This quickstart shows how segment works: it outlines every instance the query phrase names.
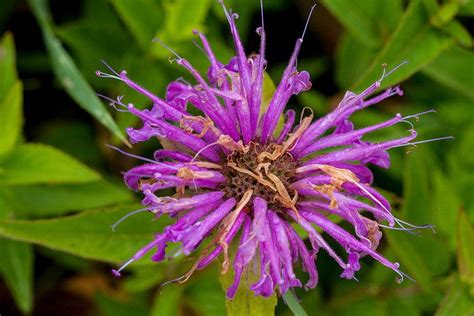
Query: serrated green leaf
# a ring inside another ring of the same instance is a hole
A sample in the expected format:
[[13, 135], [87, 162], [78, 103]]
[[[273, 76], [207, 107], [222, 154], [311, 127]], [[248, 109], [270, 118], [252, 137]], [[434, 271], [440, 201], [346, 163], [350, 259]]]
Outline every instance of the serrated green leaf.
[[50, 146], [37, 144], [24, 144], [17, 147], [8, 155], [0, 166], [0, 177], [2, 184], [11, 185], [20, 185], [66, 183], [81, 183], [97, 181], [101, 178], [98, 173], [84, 165], [68, 155]]
[[2, 38], [0, 42], [0, 102], [2, 101], [15, 83], [17, 79], [16, 63], [14, 43], [12, 34], [7, 32]]
[[[274, 315], [275, 307], [277, 303], [277, 299], [275, 294], [267, 298], [260, 296], [256, 296], [250, 289], [251, 285], [259, 279], [258, 272], [251, 268], [246, 270], [242, 275], [239, 288], [235, 296], [232, 300], [226, 300], [227, 315], [230, 316], [264, 315]], [[234, 274], [232, 269], [226, 273], [220, 275], [220, 279], [223, 290], [226, 291], [227, 289], [233, 282]]]
[[157, 31], [163, 19], [163, 13], [158, 6], [156, 1], [152, 0], [136, 0], [132, 1], [124, 0], [109, 0], [118, 14], [141, 47], [146, 50], [150, 47]]
[[130, 191], [121, 186], [115, 185], [106, 181], [102, 180], [88, 183], [72, 184], [54, 184], [11, 186], [4, 189], [4, 195], [9, 207], [13, 210], [17, 218], [39, 218], [49, 216], [58, 216], [67, 212], [109, 206], [127, 202], [131, 202], [132, 198]]
[[453, 283], [451, 287], [446, 293], [444, 298], [440, 304], [435, 316], [451, 316], [455, 315], [464, 316], [470, 316], [474, 314], [474, 298], [469, 293], [468, 287], [459, 280], [456, 276]]
[[29, 0], [28, 2], [37, 20], [41, 27], [45, 44], [49, 55], [53, 71], [60, 82], [66, 91], [78, 104], [81, 107], [88, 112], [112, 132], [117, 137], [125, 143], [128, 144], [123, 133], [118, 127], [105, 107], [98, 98], [88, 83], [87, 83], [69, 55], [55, 36], [53, 32], [51, 18], [48, 11], [45, 0]]
[[33, 303], [33, 250], [32, 246], [26, 243], [0, 238], [0, 251], [1, 255], [0, 266], [0, 271], [3, 278], [12, 293], [16, 303], [19, 308], [23, 313], [27, 313], [31, 312]]
[[474, 238], [474, 228], [472, 224], [464, 211], [460, 210], [458, 215], [457, 232], [457, 248], [458, 246], [457, 257], [458, 267], [461, 279], [466, 282], [474, 286], [474, 244], [473, 246]]
[[453, 39], [449, 36], [431, 26], [429, 14], [419, 0], [413, 0], [401, 19], [397, 28], [387, 43], [381, 51], [373, 60], [371, 64], [361, 76], [359, 80], [354, 84], [353, 89], [360, 92], [381, 77], [381, 64], [388, 64], [390, 68], [400, 64], [403, 60], [410, 62], [392, 74], [382, 82], [381, 89], [398, 83], [406, 79], [418, 71], [433, 60], [444, 50], [450, 47], [453, 43]]
[[2, 158], [11, 151], [18, 141], [21, 135], [22, 125], [22, 97], [23, 99], [22, 90], [22, 85], [20, 81], [16, 81], [16, 82], [7, 93], [5, 96], [0, 95], [0, 135], [4, 135], [0, 139], [0, 157]]
[[[141, 208], [143, 206], [134, 204], [86, 211], [75, 215], [43, 220], [13, 220], [0, 222], [0, 235], [9, 238], [41, 245], [53, 249], [70, 253], [81, 257], [115, 263], [119, 263], [129, 258], [142, 247], [146, 245], [153, 239], [154, 233], [160, 232], [169, 221], [164, 218], [157, 221], [152, 221], [153, 215], [146, 213], [138, 214], [129, 218], [118, 227], [116, 232], [111, 232], [111, 225], [119, 219], [131, 211]], [[145, 259], [135, 264], [148, 263]]]
[[474, 52], [457, 47], [453, 47], [442, 54], [425, 68], [423, 69], [423, 73], [433, 79], [473, 99], [474, 99], [474, 76], [472, 75], [474, 72]]

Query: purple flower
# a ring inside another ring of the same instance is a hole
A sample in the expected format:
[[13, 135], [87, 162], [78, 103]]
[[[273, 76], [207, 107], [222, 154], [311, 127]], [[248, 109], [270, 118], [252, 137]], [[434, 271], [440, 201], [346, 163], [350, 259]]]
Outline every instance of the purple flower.
[[[315, 262], [320, 248], [331, 256], [340, 268], [342, 278], [353, 279], [360, 268], [359, 258], [369, 256], [396, 272], [402, 280], [405, 275], [399, 270], [399, 264], [384, 257], [376, 251], [382, 236], [381, 227], [405, 230], [418, 228], [394, 217], [391, 212], [389, 202], [371, 186], [373, 175], [366, 165], [373, 164], [386, 169], [391, 164], [387, 150], [409, 144], [417, 135], [412, 128], [406, 137], [375, 143], [362, 140], [366, 134], [395, 125], [415, 116], [395, 115], [392, 119], [356, 130], [350, 120], [351, 114], [403, 92], [399, 87], [390, 88], [373, 97], [387, 73], [360, 94], [348, 92], [333, 111], [315, 120], [312, 113], [295, 123], [295, 111], [284, 111], [290, 97], [311, 88], [309, 73], [297, 70], [296, 63], [303, 37], [297, 39], [293, 53], [273, 96], [267, 107], [262, 103], [263, 75], [266, 68], [264, 25], [256, 30], [261, 39], [259, 53], [248, 57], [245, 53], [235, 25], [236, 14], [230, 14], [224, 7], [235, 47], [235, 55], [226, 65], [218, 61], [204, 35], [196, 30], [210, 63], [207, 79], [197, 72], [189, 62], [175, 53], [177, 64], [185, 68], [195, 79], [194, 85], [179, 79], [169, 84], [165, 98], [160, 98], [132, 81], [125, 72], [108, 74], [98, 71], [98, 76], [118, 79], [150, 99], [153, 104], [151, 109], [140, 110], [118, 98], [113, 104], [141, 119], [142, 128], [127, 128], [131, 143], [143, 142], [155, 137], [162, 141], [164, 149], [157, 150], [153, 158], [125, 173], [125, 182], [132, 189], [142, 193], [144, 209], [158, 217], [167, 216], [176, 219], [119, 269], [113, 271], [118, 277], [123, 268], [150, 251], [154, 251], [153, 260], [161, 261], [167, 258], [166, 246], [170, 243], [179, 243], [181, 247], [178, 253], [188, 255], [198, 251], [197, 259], [189, 272], [174, 281], [185, 282], [195, 270], [203, 269], [219, 256], [223, 256], [222, 274], [233, 268], [236, 277], [227, 292], [228, 299], [234, 297], [245, 269], [255, 269], [261, 278], [250, 288], [258, 295], [267, 297], [278, 291], [281, 295], [293, 287], [315, 288], [319, 280]], [[353, 234], [329, 219], [328, 215], [335, 215], [353, 226]], [[299, 262], [308, 276], [306, 280], [298, 280], [293, 269]], [[339, 254], [327, 241], [330, 237], [341, 245], [346, 254]], [[176, 187], [176, 195], [161, 198], [159, 190]], [[310, 239], [307, 245], [295, 229], [299, 225]], [[283, 114], [285, 119], [283, 126], [277, 124]], [[205, 240], [209, 241], [205, 247], [198, 248]]]

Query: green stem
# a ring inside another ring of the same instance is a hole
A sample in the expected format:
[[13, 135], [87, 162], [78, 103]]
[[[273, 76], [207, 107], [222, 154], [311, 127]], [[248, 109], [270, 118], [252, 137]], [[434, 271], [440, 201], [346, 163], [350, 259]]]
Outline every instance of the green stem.
[[283, 296], [284, 301], [295, 316], [307, 316], [307, 314], [303, 308], [300, 304], [297, 297], [295, 296], [291, 290], [288, 290]]

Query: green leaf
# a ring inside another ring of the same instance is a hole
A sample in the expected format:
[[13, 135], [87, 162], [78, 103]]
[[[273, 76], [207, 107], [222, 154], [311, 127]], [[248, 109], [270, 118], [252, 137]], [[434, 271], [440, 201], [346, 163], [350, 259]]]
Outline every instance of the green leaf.
[[0, 135], [4, 135], [0, 139], [0, 157], [3, 157], [11, 151], [18, 141], [21, 135], [22, 125], [22, 85], [20, 81], [16, 81], [4, 98], [1, 94], [0, 97]]
[[433, 25], [438, 27], [443, 25], [447, 23], [453, 19], [456, 15], [459, 9], [459, 5], [458, 1], [448, 1], [440, 6], [436, 13], [431, 17], [431, 21]]
[[197, 28], [202, 28], [201, 25], [205, 20], [210, 8], [210, 0], [179, 0], [171, 1], [163, 1], [165, 12], [165, 16], [164, 29], [160, 31], [160, 35], [164, 36], [168, 39], [172, 38], [176, 41], [182, 41], [193, 37], [192, 31]]
[[100, 141], [97, 141], [97, 131], [91, 124], [85, 121], [53, 120], [55, 121], [48, 121], [39, 132], [36, 133], [35, 138], [39, 143], [49, 145], [73, 157], [92, 168], [102, 168], [106, 164], [104, 155], [101, 151]]
[[224, 292], [217, 277], [219, 265], [214, 263], [211, 267], [207, 268], [198, 274], [194, 276], [187, 288], [184, 297], [185, 301], [193, 311], [196, 311], [199, 315], [214, 316], [226, 315], [226, 304], [225, 306], [226, 298]]
[[141, 292], [146, 291], [157, 286], [163, 279], [165, 275], [164, 269], [159, 269], [154, 265], [147, 266], [138, 266], [140, 267], [131, 266], [130, 269], [131, 275], [127, 276], [123, 284], [123, 288], [128, 292]]
[[356, 38], [367, 46], [372, 47], [376, 47], [381, 44], [380, 40], [373, 25], [372, 12], [375, 12], [377, 7], [380, 7], [376, 1], [364, 1], [356, 2], [348, 0], [325, 0], [324, 4], [338, 19]]
[[64, 88], [68, 93], [82, 108], [88, 112], [112, 132], [116, 136], [125, 143], [128, 144], [123, 133], [118, 127], [105, 107], [98, 98], [77, 68], [72, 59], [62, 46], [60, 42], [55, 36], [52, 29], [52, 22], [46, 4], [45, 0], [28, 0], [31, 9], [41, 27], [45, 44], [48, 52], [53, 70], [56, 76]]
[[[160, 232], [169, 221], [163, 218], [158, 221], [152, 221], [153, 215], [146, 213], [131, 216], [118, 227], [116, 232], [111, 232], [111, 225], [131, 211], [141, 208], [143, 206], [133, 204], [86, 211], [75, 215], [43, 220], [13, 220], [0, 222], [0, 235], [9, 238], [41, 245], [53, 249], [70, 253], [81, 257], [115, 263], [120, 263], [129, 258], [138, 250], [153, 240], [154, 233]], [[147, 263], [147, 259], [143, 259], [141, 263]]]
[[433, 204], [432, 211], [437, 232], [447, 237], [450, 243], [451, 249], [456, 250], [457, 213], [461, 206], [461, 203], [459, 199], [458, 194], [450, 178], [446, 177], [438, 168], [433, 168], [431, 171], [431, 175], [433, 183]]
[[15, 56], [15, 51], [13, 38], [12, 34], [7, 32], [2, 38], [0, 42], [0, 103], [4, 99], [11, 89], [11, 88], [15, 83], [17, 79], [16, 63]]
[[348, 0], [325, 0], [324, 4], [336, 18], [340, 21], [353, 37], [354, 37], [365, 46], [365, 49], [373, 49], [381, 46], [396, 27], [402, 13], [403, 5], [402, 1], [398, 0], [385, 1], [383, 6], [377, 0], [368, 0], [356, 2]]
[[455, 315], [464, 316], [473, 315], [474, 311], [474, 298], [469, 293], [468, 287], [464, 284], [456, 277], [451, 288], [447, 291], [445, 296], [436, 312], [435, 316], [450, 316]]
[[453, 47], [442, 54], [425, 68], [423, 69], [423, 73], [433, 79], [451, 88], [464, 95], [474, 99], [474, 76], [472, 75], [474, 72], [474, 54], [472, 51], [463, 49], [458, 47]]
[[24, 144], [15, 148], [13, 152], [5, 159], [0, 167], [0, 177], [2, 184], [13, 185], [18, 185], [41, 184], [47, 183], [51, 184], [58, 183], [80, 183], [98, 181], [101, 175], [64, 153], [52, 147], [38, 144]]
[[7, 285], [10, 289], [17, 305], [23, 313], [28, 313], [32, 311], [33, 297], [33, 249], [31, 245], [16, 241], [0, 238], [0, 251], [1, 255], [0, 266], [0, 271]]
[[[263, 79], [262, 98], [262, 102], [259, 115], [261, 117], [266, 111], [267, 110], [276, 89], [276, 87], [273, 81], [269, 75], [265, 71]], [[284, 115], [282, 114], [279, 119], [276, 127], [274, 133], [274, 135], [279, 135], [280, 132], [283, 127], [284, 123]]]
[[127, 300], [112, 298], [101, 292], [98, 292], [96, 295], [95, 300], [100, 313], [99, 315], [106, 316], [120, 316], [143, 315], [148, 315], [147, 303], [145, 298], [138, 297], [135, 295]]
[[[433, 291], [431, 284], [434, 276], [444, 273], [449, 266], [449, 251], [440, 242], [433, 239], [429, 239], [424, 236], [414, 236], [405, 232], [387, 231], [385, 235], [389, 243], [397, 258], [401, 263], [401, 270], [409, 274], [420, 286], [424, 291], [428, 292]], [[410, 282], [408, 279], [404, 281]]]
[[54, 184], [11, 186], [4, 189], [4, 195], [8, 206], [13, 209], [16, 217], [21, 218], [37, 218], [49, 216], [57, 216], [71, 211], [102, 207], [124, 203], [132, 201], [132, 194], [122, 186], [115, 185], [106, 181], [102, 180], [88, 183], [72, 184]]
[[459, 14], [461, 15], [468, 16], [474, 16], [474, 1], [470, 0], [465, 0], [467, 1], [461, 1], [461, 5], [459, 10]]
[[430, 18], [424, 7], [419, 0], [413, 0], [404, 14], [396, 30], [382, 50], [373, 60], [371, 64], [363, 74], [354, 86], [354, 90], [360, 90], [364, 89], [381, 77], [382, 70], [381, 65], [388, 64], [390, 68], [399, 64], [406, 59], [409, 63], [392, 74], [382, 82], [381, 87], [382, 88], [396, 84], [406, 79], [418, 71], [433, 60], [444, 50], [450, 47], [453, 43], [453, 39], [444, 33], [433, 28], [430, 23]]
[[314, 112], [316, 116], [320, 116], [324, 115], [328, 113], [329, 107], [329, 103], [325, 96], [321, 93], [314, 90], [304, 92], [296, 97], [299, 103], [303, 107], [307, 107], [311, 108]]
[[154, 316], [180, 315], [180, 301], [182, 297], [183, 293], [183, 287], [179, 284], [174, 284], [166, 287], [162, 289], [158, 289], [155, 296], [150, 315]]
[[153, 0], [136, 0], [132, 1], [124, 0], [109, 0], [131, 33], [143, 49], [148, 49], [151, 45], [157, 31], [160, 25], [160, 22], [163, 18], [162, 10], [157, 6], [157, 2]]
[[453, 20], [448, 23], [442, 27], [442, 30], [453, 38], [459, 45], [464, 47], [468, 49], [473, 47], [473, 43], [472, 36], [463, 24], [456, 20]]
[[[234, 298], [226, 301], [227, 315], [230, 316], [264, 315], [274, 315], [277, 299], [275, 294], [274, 294], [268, 298], [257, 296], [250, 290], [250, 286], [257, 281], [259, 277], [259, 273], [250, 268], [245, 270], [241, 278], [240, 285]], [[231, 269], [225, 274], [221, 274], [220, 277], [221, 284], [224, 291], [233, 283], [234, 275], [233, 270]]]
[[377, 49], [367, 47], [351, 34], [343, 34], [339, 43], [336, 55], [337, 62], [336, 63], [336, 82], [340, 88], [347, 89], [351, 86], [370, 65], [372, 61], [378, 53]]
[[0, 154], [1, 159], [15, 146], [21, 134], [22, 120], [22, 83], [18, 81], [17, 76], [15, 56], [15, 51], [13, 37], [10, 33], [6, 33], [0, 41], [0, 129]]
[[474, 286], [474, 247], [473, 243], [474, 239], [474, 228], [466, 214], [463, 210], [460, 210], [458, 214], [457, 235], [457, 247], [458, 245], [457, 257], [458, 267], [461, 279], [466, 282]]
[[[404, 266], [408, 272], [420, 285], [424, 291], [429, 292], [433, 290], [431, 285], [435, 276], [441, 275], [448, 270], [450, 262], [449, 249], [446, 244], [442, 241], [427, 228], [420, 236], [411, 235], [406, 232], [396, 231], [386, 231], [385, 233], [392, 249], [402, 264], [401, 268], [403, 272]], [[405, 162], [403, 195], [404, 199], [401, 217], [404, 220], [416, 225], [433, 224], [435, 217], [433, 213], [429, 211], [432, 207], [433, 200], [430, 184], [431, 172], [436, 166], [428, 147], [420, 148], [409, 154]]]
[[[91, 70], [99, 64], [99, 59], [102, 58], [112, 65], [118, 64], [125, 53], [136, 50], [133, 46], [124, 51], [122, 48], [130, 45], [133, 39], [128, 34], [123, 26], [118, 23], [99, 23], [93, 20], [83, 18], [83, 19], [57, 27], [55, 30], [59, 38], [69, 47], [70, 47], [81, 62], [82, 66], [87, 69], [86, 78], [91, 80], [94, 78], [93, 82], [107, 83], [116, 85], [117, 82], [105, 80], [102, 78], [97, 78]], [[112, 18], [108, 17], [109, 21]]]
[[[167, 0], [163, 2], [164, 12], [164, 23], [157, 33], [159, 38], [170, 47], [179, 53], [185, 55], [196, 54], [196, 48], [190, 45], [191, 39], [194, 37], [193, 30], [197, 29], [201, 31], [205, 31], [203, 24], [209, 12], [211, 0], [175, 0], [173, 1]], [[166, 58], [171, 54], [159, 43], [152, 44], [152, 54], [162, 59]], [[207, 63], [207, 59], [201, 55], [204, 58], [198, 59], [193, 59], [193, 63], [196, 69], [200, 70], [201, 67], [197, 64], [200, 60]]]

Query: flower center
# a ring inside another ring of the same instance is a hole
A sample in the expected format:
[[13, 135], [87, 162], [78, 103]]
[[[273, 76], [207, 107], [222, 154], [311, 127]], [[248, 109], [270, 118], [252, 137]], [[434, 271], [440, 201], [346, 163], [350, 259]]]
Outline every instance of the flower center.
[[[273, 159], [272, 154], [280, 145], [273, 144], [267, 145], [262, 145], [254, 143], [250, 143], [244, 150], [235, 150], [227, 159], [227, 164], [224, 166], [223, 173], [227, 180], [220, 188], [227, 196], [240, 200], [246, 191], [253, 190], [253, 196], [260, 197], [267, 201], [269, 209], [282, 213], [284, 209], [292, 208], [296, 202], [297, 196], [290, 187], [298, 165], [291, 155], [287, 152]], [[252, 202], [249, 202], [247, 210], [252, 209]]]

